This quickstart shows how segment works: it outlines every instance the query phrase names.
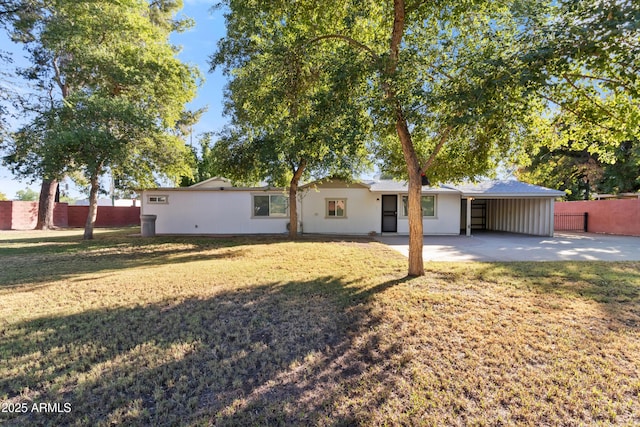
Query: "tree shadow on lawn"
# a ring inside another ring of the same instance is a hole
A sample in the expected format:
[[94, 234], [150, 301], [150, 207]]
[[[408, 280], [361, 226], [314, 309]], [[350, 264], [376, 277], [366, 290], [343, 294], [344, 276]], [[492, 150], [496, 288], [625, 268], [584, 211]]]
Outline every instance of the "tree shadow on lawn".
[[[149, 306], [93, 311], [68, 316], [37, 319], [3, 328], [0, 335], [0, 367], [10, 375], [0, 379], [0, 397], [14, 403], [71, 403], [72, 412], [12, 414], [9, 422], [24, 425], [106, 425], [114, 423], [155, 425], [187, 425], [197, 423], [214, 423], [218, 425], [300, 425], [321, 423], [336, 425], [366, 424], [371, 414], [393, 390], [397, 379], [391, 356], [399, 348], [381, 348], [375, 327], [380, 321], [367, 302], [374, 295], [409, 279], [391, 280], [368, 288], [336, 277], [328, 276], [305, 282], [269, 283], [220, 294], [209, 299], [190, 299], [176, 303], [169, 300]], [[373, 378], [385, 387], [376, 392], [378, 398], [359, 401], [348, 408], [340, 407], [342, 397], [361, 382]], [[7, 419], [7, 414], [0, 414], [0, 422]]]
[[518, 279], [508, 285], [518, 288], [534, 291], [543, 294], [548, 294], [571, 298], [580, 298], [597, 302], [610, 318], [619, 322], [626, 327], [640, 328], [640, 262], [577, 262], [533, 262], [487, 263], [483, 269], [478, 273], [478, 277], [492, 281], [499, 281], [501, 277], [510, 277]]
[[[160, 236], [152, 238], [143, 238], [138, 236], [124, 235], [121, 230], [102, 235], [91, 241], [81, 241], [67, 237], [39, 239], [32, 244], [45, 244], [45, 247], [29, 246], [2, 249], [0, 241], [0, 289], [31, 283], [41, 286], [45, 283], [72, 277], [79, 274], [105, 272], [127, 268], [143, 267], [239, 257], [245, 252], [237, 247], [245, 246], [264, 245], [292, 242], [284, 236]], [[323, 237], [314, 236], [294, 241], [302, 243], [315, 242], [333, 242], [370, 243], [371, 239], [360, 237], [339, 236]]]

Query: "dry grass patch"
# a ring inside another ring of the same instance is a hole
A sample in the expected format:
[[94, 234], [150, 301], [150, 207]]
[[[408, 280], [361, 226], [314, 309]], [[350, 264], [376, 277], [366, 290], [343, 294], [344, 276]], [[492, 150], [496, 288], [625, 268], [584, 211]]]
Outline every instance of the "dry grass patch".
[[[0, 234], [0, 401], [7, 407], [28, 403], [28, 413], [0, 413], [0, 419], [11, 425], [99, 425], [122, 424], [181, 425], [519, 425], [640, 424], [640, 263], [596, 263], [428, 264], [425, 278], [404, 279], [406, 260], [381, 244], [367, 241], [305, 240], [289, 242], [276, 238], [143, 238], [129, 236], [131, 229], [101, 233], [94, 242], [81, 242], [76, 235]], [[32, 403], [70, 403], [71, 412], [39, 413], [31, 411]]]

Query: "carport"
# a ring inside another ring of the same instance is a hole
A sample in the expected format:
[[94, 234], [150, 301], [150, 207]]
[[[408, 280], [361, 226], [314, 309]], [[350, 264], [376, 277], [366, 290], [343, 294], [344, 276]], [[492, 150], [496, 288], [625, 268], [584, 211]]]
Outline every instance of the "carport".
[[473, 231], [486, 230], [542, 236], [553, 236], [554, 230], [554, 199], [564, 196], [563, 192], [520, 182], [515, 180], [490, 181], [473, 184], [462, 184], [454, 187], [461, 192], [461, 234], [472, 235]]

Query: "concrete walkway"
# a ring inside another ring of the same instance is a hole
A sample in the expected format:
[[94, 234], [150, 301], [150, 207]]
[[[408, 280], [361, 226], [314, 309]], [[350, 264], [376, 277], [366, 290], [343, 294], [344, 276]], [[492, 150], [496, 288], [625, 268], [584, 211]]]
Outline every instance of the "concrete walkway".
[[[480, 232], [470, 237], [462, 236], [425, 236], [423, 254], [425, 261], [572, 261], [640, 261], [640, 237], [618, 236], [584, 233], [556, 233], [554, 237], [544, 237], [492, 232]], [[408, 236], [378, 236], [376, 239], [408, 257]]]

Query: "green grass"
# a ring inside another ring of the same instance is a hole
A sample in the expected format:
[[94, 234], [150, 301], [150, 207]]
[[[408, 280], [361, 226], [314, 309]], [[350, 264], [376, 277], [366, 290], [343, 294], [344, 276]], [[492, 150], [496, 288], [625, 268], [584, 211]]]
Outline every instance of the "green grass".
[[[27, 414], [0, 413], [0, 424], [11, 425], [439, 425], [636, 425], [640, 423], [640, 263], [428, 263], [426, 277], [405, 279], [406, 259], [378, 243], [362, 240], [302, 239], [294, 243], [277, 238], [137, 237], [135, 229], [97, 230], [95, 241], [81, 242], [81, 231], [31, 232], [0, 232], [0, 404], [7, 408], [27, 403]], [[70, 412], [40, 413], [31, 411], [33, 403], [70, 404]]]

